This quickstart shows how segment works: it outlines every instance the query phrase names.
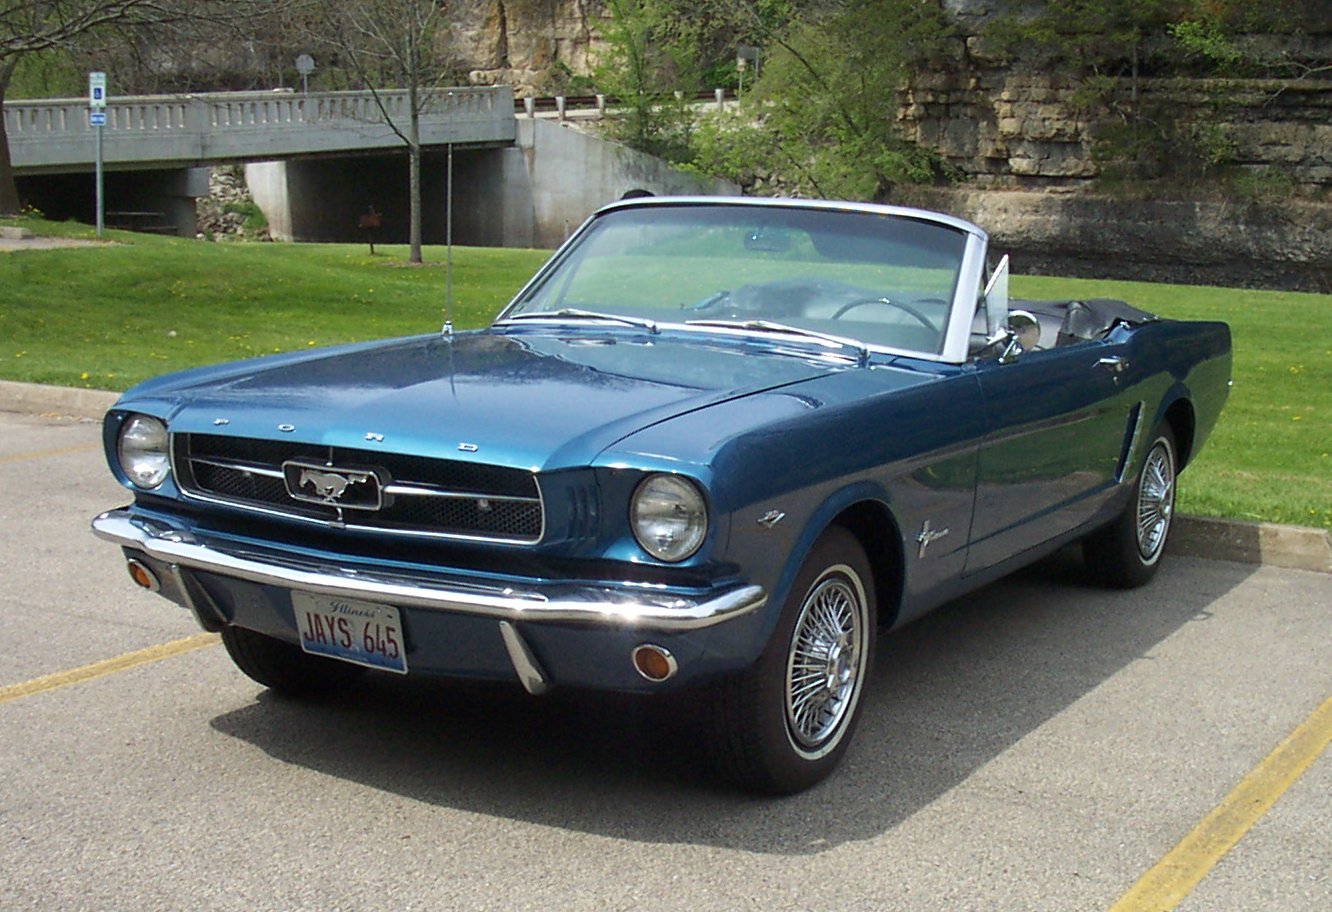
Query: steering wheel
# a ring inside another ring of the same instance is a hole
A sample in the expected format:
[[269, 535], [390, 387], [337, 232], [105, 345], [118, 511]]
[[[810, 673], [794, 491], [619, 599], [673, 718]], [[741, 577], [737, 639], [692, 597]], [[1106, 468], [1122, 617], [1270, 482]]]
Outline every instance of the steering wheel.
[[842, 306], [835, 311], [831, 319], [840, 319], [847, 312], [858, 307], [870, 305], [882, 305], [898, 309], [908, 314], [919, 322], [932, 332], [938, 332], [937, 327], [922, 313], [911, 305], [891, 300], [886, 297], [877, 297], [875, 298], [865, 298], [854, 300]]

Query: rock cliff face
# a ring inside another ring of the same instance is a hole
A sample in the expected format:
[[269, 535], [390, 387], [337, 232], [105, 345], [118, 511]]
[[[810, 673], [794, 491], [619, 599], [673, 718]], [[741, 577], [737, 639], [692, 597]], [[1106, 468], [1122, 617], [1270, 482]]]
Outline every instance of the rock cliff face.
[[[1054, 74], [1047, 60], [1002, 55], [984, 33], [985, 26], [998, 14], [1014, 9], [1014, 0], [943, 0], [957, 24], [953, 65], [942, 72], [921, 73], [903, 94], [897, 116], [906, 136], [938, 151], [949, 164], [981, 186], [1024, 189], [1077, 188], [1103, 173], [1105, 157], [1095, 147], [1107, 129], [1140, 115], [1155, 126], [1173, 125], [1153, 138], [1163, 159], [1196, 157], [1200, 164], [1272, 172], [1285, 182], [1317, 193], [1332, 190], [1332, 78], [1297, 78], [1303, 70], [1318, 70], [1332, 60], [1332, 3], [1309, 0], [1302, 34], [1286, 36], [1240, 36], [1239, 41], [1270, 56], [1286, 58], [1291, 79], [1248, 79], [1149, 78], [1120, 77], [1114, 106], [1089, 95], [1084, 84]], [[1146, 44], [1143, 59], [1176, 52]]]
[[453, 20], [451, 52], [461, 63], [473, 84], [511, 84], [519, 96], [559, 91], [570, 74], [587, 74], [592, 70], [599, 41], [596, 30], [605, 13], [601, 0], [455, 0], [450, 11]]

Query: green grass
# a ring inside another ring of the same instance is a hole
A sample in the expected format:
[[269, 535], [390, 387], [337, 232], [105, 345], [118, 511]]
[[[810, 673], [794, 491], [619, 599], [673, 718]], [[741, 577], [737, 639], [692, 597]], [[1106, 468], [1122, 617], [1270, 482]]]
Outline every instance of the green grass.
[[[442, 248], [427, 248], [425, 267], [405, 267], [405, 248], [379, 246], [373, 258], [364, 246], [211, 243], [107, 231], [107, 246], [0, 253], [0, 379], [117, 390], [168, 370], [317, 345], [438, 330], [443, 318], [445, 275]], [[1235, 344], [1234, 389], [1215, 434], [1181, 482], [1180, 508], [1186, 512], [1332, 528], [1332, 295], [1321, 295], [1016, 276], [1014, 294], [1032, 297], [1116, 297], [1171, 318], [1223, 320], [1231, 324]], [[460, 329], [484, 325], [546, 257], [543, 251], [460, 248], [454, 251], [454, 322]], [[25, 220], [38, 234], [92, 238], [88, 226]]]
[[[32, 382], [117, 390], [166, 371], [305, 347], [438, 330], [444, 319], [445, 288], [444, 249], [428, 248], [423, 267], [407, 266], [405, 248], [379, 245], [373, 258], [365, 246], [216, 243], [106, 231], [109, 245], [0, 253], [0, 377]], [[483, 326], [548, 255], [545, 251], [455, 248], [453, 320], [458, 328]], [[39, 234], [93, 238], [87, 226], [24, 221]]]

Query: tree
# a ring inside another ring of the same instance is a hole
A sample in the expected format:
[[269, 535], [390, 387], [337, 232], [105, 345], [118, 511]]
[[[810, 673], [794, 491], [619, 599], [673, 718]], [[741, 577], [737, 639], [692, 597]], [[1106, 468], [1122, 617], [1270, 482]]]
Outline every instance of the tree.
[[[410, 216], [410, 263], [422, 263], [422, 226], [420, 117], [442, 100], [441, 88], [453, 81], [457, 73], [445, 54], [444, 45], [449, 29], [446, 0], [359, 0], [353, 4], [342, 0], [315, 0], [315, 6], [323, 12], [310, 36], [313, 41], [324, 47], [360, 86], [370, 91], [384, 122], [404, 144], [408, 152]], [[383, 91], [394, 87], [407, 91], [407, 122], [405, 127], [395, 119]]]
[[[767, 170], [780, 191], [848, 199], [881, 199], [898, 183], [928, 181], [937, 175], [935, 156], [901, 136], [896, 125], [897, 94], [915, 68], [945, 59], [951, 26], [940, 4], [931, 0], [848, 0], [839, 4], [796, 7], [771, 0], [766, 4], [731, 4], [739, 32], [767, 49], [761, 78], [745, 99], [745, 112], [731, 123], [709, 123], [698, 130], [695, 145], [696, 161], [703, 169], [742, 181], [752, 180], [761, 166], [749, 152], [769, 149]], [[792, 17], [783, 22], [772, 12], [787, 9]]]
[[609, 120], [610, 134], [633, 148], [676, 161], [686, 155], [692, 116], [687, 104], [699, 86], [696, 64], [697, 34], [685, 10], [677, 0], [606, 0], [608, 16], [600, 29], [607, 46], [594, 75], [597, 88], [614, 99], [618, 112]]

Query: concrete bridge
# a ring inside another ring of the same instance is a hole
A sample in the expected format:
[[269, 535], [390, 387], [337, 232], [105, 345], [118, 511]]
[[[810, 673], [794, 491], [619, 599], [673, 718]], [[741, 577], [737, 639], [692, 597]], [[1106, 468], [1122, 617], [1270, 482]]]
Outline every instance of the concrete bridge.
[[[103, 159], [108, 167], [188, 167], [232, 161], [269, 160], [297, 156], [378, 151], [404, 145], [385, 118], [406, 135], [410, 113], [407, 91], [382, 91], [377, 102], [370, 92], [337, 92], [302, 94], [279, 92], [130, 97], [112, 100], [106, 107], [107, 124], [103, 130]], [[86, 170], [95, 163], [95, 128], [89, 126], [87, 100], [8, 101], [3, 110], [12, 160], [18, 175]], [[454, 144], [510, 145], [516, 137], [513, 95], [508, 87], [436, 89], [425, 93], [420, 119], [421, 143], [427, 146]]]
[[[406, 91], [361, 92], [318, 93], [260, 92], [126, 97], [110, 101], [103, 136], [108, 226], [145, 227], [193, 237], [196, 199], [207, 195], [211, 165], [230, 162], [245, 163], [248, 183], [275, 236], [291, 240], [357, 241], [359, 216], [373, 206], [383, 219], [378, 241], [404, 241], [407, 231], [406, 146], [384, 118], [406, 133], [409, 111]], [[709, 184], [672, 170], [661, 161], [564, 127], [563, 105], [553, 120], [544, 120], [527, 104], [525, 118], [516, 117], [512, 89], [504, 86], [430, 90], [420, 120], [423, 160], [424, 232], [427, 242], [443, 242], [446, 150], [455, 150], [454, 238], [462, 243], [502, 246], [549, 246], [557, 243], [592, 210], [633, 186], [659, 192], [728, 192], [730, 186]], [[95, 137], [84, 98], [6, 102], [3, 115], [21, 197], [52, 217], [92, 220]]]

